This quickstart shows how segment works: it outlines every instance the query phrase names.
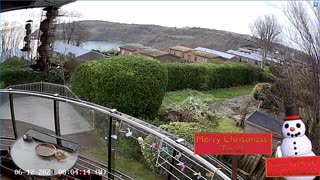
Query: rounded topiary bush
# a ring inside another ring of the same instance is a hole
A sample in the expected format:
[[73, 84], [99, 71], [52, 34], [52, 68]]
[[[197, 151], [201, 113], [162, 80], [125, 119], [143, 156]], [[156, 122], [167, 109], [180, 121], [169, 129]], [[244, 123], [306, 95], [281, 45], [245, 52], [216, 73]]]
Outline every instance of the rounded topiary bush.
[[272, 99], [271, 92], [272, 85], [269, 83], [258, 83], [254, 88], [252, 92], [253, 97], [257, 100], [262, 101], [261, 107], [266, 108], [270, 108], [272, 107], [274, 103]]
[[254, 89], [252, 90], [252, 94], [255, 99], [258, 100], [266, 100], [268, 95], [269, 93], [270, 95], [271, 84], [269, 83], [257, 83], [259, 84], [255, 85]]
[[157, 112], [160, 107], [167, 88], [168, 74], [166, 67], [162, 65], [159, 61], [148, 59], [143, 57], [131, 56], [117, 56], [108, 59], [88, 62], [77, 67], [72, 78], [72, 90], [81, 98], [110, 108], [114, 108], [122, 112], [135, 116], [142, 116], [151, 117], [157, 114]]

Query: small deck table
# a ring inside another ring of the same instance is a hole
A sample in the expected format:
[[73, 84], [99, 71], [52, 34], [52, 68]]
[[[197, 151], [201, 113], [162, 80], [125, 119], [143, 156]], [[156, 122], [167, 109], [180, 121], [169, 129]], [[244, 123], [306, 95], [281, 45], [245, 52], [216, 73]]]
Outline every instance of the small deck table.
[[[36, 153], [35, 148], [38, 144], [45, 143], [34, 139], [30, 142], [24, 141], [22, 137], [21, 137], [12, 144], [10, 153], [13, 161], [18, 167], [25, 171], [28, 176], [49, 179], [52, 177], [56, 177], [65, 173], [69, 170], [74, 167], [77, 161], [78, 155], [77, 151], [71, 152], [67, 152], [67, 158], [63, 160], [58, 161], [55, 157], [41, 157]], [[39, 132], [32, 130], [28, 130], [27, 132], [36, 134], [41, 132]], [[48, 135], [48, 139], [50, 143], [50, 138], [55, 137]], [[42, 133], [43, 139], [47, 134]], [[57, 149], [61, 149], [60, 148], [56, 146]]]

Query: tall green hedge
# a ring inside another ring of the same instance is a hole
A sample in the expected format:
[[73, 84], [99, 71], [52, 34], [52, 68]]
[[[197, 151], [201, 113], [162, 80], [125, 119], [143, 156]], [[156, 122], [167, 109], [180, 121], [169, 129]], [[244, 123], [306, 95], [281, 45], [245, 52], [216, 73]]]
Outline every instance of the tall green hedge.
[[4, 84], [3, 88], [12, 85], [28, 83], [33, 82], [40, 81], [40, 76], [30, 69], [27, 68], [27, 65], [25, 61], [18, 59], [20, 58], [12, 57], [14, 58], [9, 58], [1, 64], [1, 80]]
[[192, 64], [172, 63], [169, 63], [165, 64], [168, 70], [168, 90], [190, 89], [200, 90], [203, 89], [207, 89], [206, 85], [207, 67], [202, 65], [196, 64]]
[[83, 64], [77, 67], [72, 78], [72, 90], [80, 97], [86, 100], [105, 106], [116, 109], [125, 113], [135, 116], [142, 116], [151, 117], [155, 115], [160, 107], [167, 87], [168, 75], [167, 69], [160, 62], [142, 57], [130, 56], [117, 56], [105, 60], [93, 61]]
[[5, 87], [13, 85], [28, 83], [41, 81], [41, 77], [38, 74], [31, 70], [26, 68], [22, 68], [20, 69], [10, 69], [2, 70], [1, 73], [1, 81], [4, 82], [5, 86]]
[[25, 61], [22, 60], [18, 58], [14, 57], [15, 58], [10, 58], [8, 59], [0, 65], [1, 67], [0, 75], [1, 83], [1, 87], [4, 88], [13, 85], [29, 83], [43, 81], [60, 84], [63, 84], [63, 76], [60, 70], [50, 71], [47, 75], [43, 72], [36, 72], [29, 68]]
[[234, 63], [210, 63], [188, 64], [183, 64], [168, 63], [166, 66], [168, 70], [168, 90], [171, 91], [184, 89], [205, 90], [220, 88], [230, 87], [248, 84], [255, 83], [253, 82], [269, 81], [273, 80], [273, 76], [266, 73], [261, 68], [254, 66], [244, 64]]
[[27, 67], [27, 66], [26, 62], [16, 57], [12, 57], [7, 59], [5, 59], [7, 60], [2, 63], [1, 64], [1, 69], [18, 69]]

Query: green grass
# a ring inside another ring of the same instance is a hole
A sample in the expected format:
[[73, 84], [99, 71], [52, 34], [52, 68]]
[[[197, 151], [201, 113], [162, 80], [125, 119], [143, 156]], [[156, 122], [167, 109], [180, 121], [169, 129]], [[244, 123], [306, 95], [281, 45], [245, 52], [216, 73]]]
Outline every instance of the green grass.
[[254, 86], [255, 85], [248, 85], [244, 86], [231, 88], [220, 89], [207, 91], [185, 90], [175, 91], [171, 92], [167, 92], [163, 100], [160, 112], [163, 112], [165, 108], [172, 104], [177, 103], [179, 103], [183, 101], [189, 97], [192, 96], [199, 99], [203, 101], [221, 101], [223, 100], [237, 97], [250, 94]]
[[120, 156], [117, 156], [116, 161], [117, 162], [116, 166], [120, 171], [128, 173], [132, 178], [142, 180], [159, 180], [164, 179], [166, 178], [162, 175], [160, 175], [151, 171], [147, 166], [141, 163], [131, 159], [129, 160], [124, 158]]
[[[124, 158], [126, 157], [120, 155], [116, 155], [115, 160], [116, 164], [115, 165], [115, 169], [116, 169], [135, 179], [144, 180], [158, 180], [165, 179], [164, 176], [158, 174], [153, 172], [141, 162], [135, 161], [137, 160], [132, 159]], [[88, 151], [87, 154], [92, 157], [106, 164], [107, 164], [107, 149], [104, 147], [99, 147], [97, 148], [93, 148]]]
[[231, 119], [226, 117], [224, 117], [218, 120], [218, 126], [213, 126], [212, 132], [243, 132], [243, 129], [240, 127], [235, 125], [234, 120]]

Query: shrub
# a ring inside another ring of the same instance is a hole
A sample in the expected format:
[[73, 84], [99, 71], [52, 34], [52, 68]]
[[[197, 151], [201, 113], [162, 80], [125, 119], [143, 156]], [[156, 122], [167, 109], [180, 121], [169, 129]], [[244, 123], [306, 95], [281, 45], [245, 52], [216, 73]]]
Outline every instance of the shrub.
[[[154, 172], [156, 172], [162, 174], [167, 174], [167, 172], [162, 168], [157, 167], [156, 164], [157, 159], [159, 154], [157, 150], [153, 149], [149, 146], [153, 143], [156, 143], [157, 147], [158, 149], [158, 147], [161, 143], [159, 139], [155, 139], [152, 135], [148, 135], [144, 140], [144, 143], [140, 144], [142, 153], [147, 166]], [[192, 171], [199, 172], [203, 174], [207, 173], [203, 168], [199, 167], [199, 165], [187, 158], [183, 155], [182, 154], [178, 161], [184, 162], [186, 166], [192, 169], [194, 171], [189, 170], [188, 168], [183, 172], [173, 169], [173, 172], [172, 172], [177, 179], [186, 179], [185, 173], [188, 177], [192, 177], [194, 172]], [[165, 153], [161, 153], [160, 156], [162, 157], [159, 161], [164, 163], [164, 159], [169, 162], [171, 162], [172, 158], [173, 157]], [[171, 148], [170, 147], [168, 153], [171, 154], [173, 153], [173, 149]], [[176, 159], [175, 164], [179, 163]], [[168, 166], [166, 167], [169, 168], [169, 164], [164, 164]]]
[[270, 83], [258, 83], [254, 88], [252, 92], [253, 97], [257, 100], [262, 101], [262, 107], [266, 108], [270, 108], [272, 104], [271, 97], [270, 98], [271, 93], [271, 89], [272, 87]]
[[9, 58], [1, 64], [1, 68], [2, 70], [9, 69], [18, 69], [27, 67], [27, 66], [26, 62], [16, 57], [11, 57], [13, 58]]
[[[130, 138], [123, 136], [118, 136], [117, 146], [117, 150], [121, 155], [122, 156], [127, 158], [134, 159], [137, 161], [141, 162], [141, 161], [143, 158], [141, 151], [140, 145], [136, 139]], [[138, 135], [137, 137], [139, 137]]]
[[277, 66], [270, 66], [269, 69], [270, 73], [277, 77], [281, 76], [280, 75], [282, 70], [281, 67]]
[[2, 80], [1, 82], [1, 89], [5, 88], [6, 87], [4, 82]]
[[78, 65], [80, 65], [80, 62], [77, 60], [73, 58], [71, 58], [65, 62], [64, 65], [64, 69], [70, 73], [73, 73]]
[[46, 81], [49, 82], [57, 84], [64, 84], [64, 77], [63, 72], [62, 72], [59, 70], [53, 70], [49, 72], [47, 76]]
[[270, 74], [264, 73], [263, 69], [255, 66], [243, 64], [235, 63], [229, 63], [223, 62], [217, 61], [219, 62], [213, 63], [182, 64], [171, 63], [166, 64], [168, 71], [168, 90], [171, 91], [185, 89], [204, 90], [208, 90], [220, 88], [232, 87], [241, 85], [250, 84], [257, 82], [265, 81], [269, 81], [273, 79]]
[[255, 86], [252, 91], [253, 97], [257, 100], [265, 100], [267, 99], [267, 95], [270, 91], [271, 85], [270, 83], [259, 83], [256, 85]]
[[194, 133], [199, 132], [210, 132], [213, 130], [209, 126], [195, 122], [187, 123], [189, 122], [173, 122], [168, 124], [162, 125], [159, 127], [162, 128], [162, 129], [178, 136], [179, 137], [183, 138], [187, 141], [191, 143], [193, 143], [193, 139]]
[[[158, 155], [158, 151], [155, 151], [157, 150], [151, 148], [150, 145], [154, 143], [158, 146], [161, 144], [160, 140], [158, 139], [155, 140], [153, 136], [152, 135], [148, 135], [144, 140], [144, 141], [145, 142], [140, 144], [142, 154], [147, 166], [154, 172], [159, 172], [157, 173], [165, 174], [165, 171], [161, 168], [157, 168], [156, 163]], [[169, 160], [169, 159], [170, 158], [166, 159]], [[158, 148], [157, 146], [156, 148]]]
[[183, 89], [197, 89], [195, 90], [207, 89], [205, 82], [206, 76], [207, 75], [206, 68], [205, 66], [198, 64], [191, 64], [171, 63], [167, 63], [166, 66], [168, 70], [168, 87], [167, 89], [171, 91]]
[[15, 58], [10, 58], [1, 64], [1, 72], [2, 88], [13, 85], [43, 81], [54, 83], [61, 84], [64, 82], [62, 73], [58, 70], [51, 71], [47, 74], [44, 72], [36, 72], [28, 68], [26, 62], [18, 58], [14, 57]]
[[7, 87], [8, 86], [19, 84], [29, 83], [34, 82], [41, 81], [41, 77], [37, 73], [30, 69], [25, 68], [22, 68], [18, 69], [6, 69], [1, 71], [1, 79]]
[[275, 82], [277, 78], [276, 77], [274, 74], [266, 72], [263, 72], [262, 75], [260, 82]]
[[136, 117], [141, 116], [151, 117], [156, 115], [161, 105], [167, 85], [167, 78], [168, 74], [167, 70], [160, 62], [142, 57], [132, 56], [118, 56], [104, 60], [88, 62], [77, 67], [72, 80], [72, 90], [80, 97], [86, 100], [108, 107], [113, 108]]
[[201, 122], [205, 123], [209, 121], [211, 121], [215, 119], [215, 115], [213, 110], [211, 109], [204, 103], [199, 99], [193, 97], [189, 97], [181, 103], [179, 104], [174, 104], [166, 109], [166, 114], [165, 116], [167, 120], [173, 121], [194, 122]]

